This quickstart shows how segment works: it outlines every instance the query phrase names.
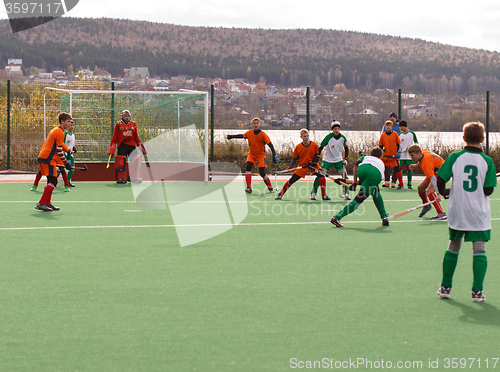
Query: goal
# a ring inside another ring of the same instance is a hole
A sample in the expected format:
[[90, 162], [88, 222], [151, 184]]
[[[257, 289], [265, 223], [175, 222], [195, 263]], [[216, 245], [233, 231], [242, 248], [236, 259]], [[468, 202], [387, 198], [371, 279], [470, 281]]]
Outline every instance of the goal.
[[106, 162], [108, 158], [108, 151], [115, 123], [120, 120], [121, 112], [126, 109], [131, 112], [132, 120], [136, 122], [139, 137], [148, 151], [148, 162], [179, 163], [204, 165], [204, 179], [208, 181], [208, 142], [209, 138], [208, 127], [208, 93], [199, 91], [182, 91], [178, 92], [158, 91], [72, 90], [48, 87], [44, 89], [43, 100], [44, 136], [56, 122], [58, 111], [69, 112], [75, 121], [76, 147], [78, 151], [77, 161]]

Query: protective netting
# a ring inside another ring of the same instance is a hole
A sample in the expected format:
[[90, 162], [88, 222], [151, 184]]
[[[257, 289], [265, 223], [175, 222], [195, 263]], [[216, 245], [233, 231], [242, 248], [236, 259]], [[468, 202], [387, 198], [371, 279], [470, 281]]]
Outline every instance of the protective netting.
[[152, 92], [90, 91], [51, 91], [52, 98], [49, 102], [46, 116], [57, 115], [56, 111], [70, 112], [75, 122], [76, 147], [79, 153], [78, 160], [87, 161], [107, 161], [107, 154], [115, 123], [120, 120], [120, 115], [123, 110], [130, 110], [133, 121], [137, 123], [139, 138], [143, 144], [154, 139], [155, 150], [151, 160], [160, 161], [175, 161], [204, 162], [206, 114], [206, 93]]

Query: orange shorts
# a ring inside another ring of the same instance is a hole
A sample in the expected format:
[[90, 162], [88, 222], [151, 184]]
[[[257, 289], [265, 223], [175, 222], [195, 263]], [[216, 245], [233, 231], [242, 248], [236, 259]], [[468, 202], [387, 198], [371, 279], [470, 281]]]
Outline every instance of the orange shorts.
[[264, 167], [266, 167], [266, 155], [265, 153], [256, 156], [251, 154], [248, 154], [246, 161], [246, 162], [250, 162], [253, 164], [257, 163], [259, 168]]
[[385, 166], [394, 167], [398, 166], [398, 161], [396, 159], [390, 158], [386, 158], [382, 157], [382, 160]]
[[40, 171], [43, 176], [52, 176], [57, 177], [57, 166], [51, 162], [51, 164], [41, 163], [39, 162]]
[[[305, 167], [295, 171], [294, 173], [302, 178], [306, 176], [307, 174], [312, 173], [307, 167]], [[321, 170], [321, 167], [318, 165], [317, 165], [313, 168]]]

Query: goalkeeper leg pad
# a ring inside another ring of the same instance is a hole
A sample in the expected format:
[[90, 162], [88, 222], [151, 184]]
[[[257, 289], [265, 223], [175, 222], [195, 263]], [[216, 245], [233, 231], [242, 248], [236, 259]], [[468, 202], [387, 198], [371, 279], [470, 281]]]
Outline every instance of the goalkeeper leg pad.
[[126, 181], [124, 182], [118, 182], [121, 183], [126, 183], [127, 176], [126, 167], [126, 156], [120, 155], [119, 155], [115, 157], [114, 167], [115, 173], [115, 180], [121, 181], [120, 180]]
[[129, 169], [130, 178], [131, 182], [139, 183], [143, 181], [140, 177], [140, 170], [142, 161], [142, 157], [143, 156], [139, 155], [130, 160]]

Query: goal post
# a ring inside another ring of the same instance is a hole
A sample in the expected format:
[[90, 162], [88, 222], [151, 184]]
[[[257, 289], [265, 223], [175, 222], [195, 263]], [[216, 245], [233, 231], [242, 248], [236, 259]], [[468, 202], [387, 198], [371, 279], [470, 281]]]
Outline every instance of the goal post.
[[76, 90], [46, 87], [43, 93], [43, 112], [44, 136], [46, 137], [48, 130], [57, 124], [57, 113], [61, 111], [71, 114], [75, 122], [75, 130], [77, 154], [78, 161], [106, 162], [108, 158], [108, 151], [115, 123], [120, 120], [121, 112], [128, 109], [131, 113], [132, 121], [137, 122], [137, 129], [140, 140], [147, 148], [149, 162], [204, 164], [204, 179], [208, 181], [208, 142], [210, 138], [208, 128], [208, 92], [196, 91], [181, 91], [177, 92], [161, 91], [126, 91], [104, 90]]

